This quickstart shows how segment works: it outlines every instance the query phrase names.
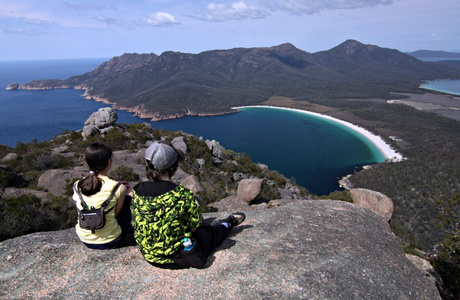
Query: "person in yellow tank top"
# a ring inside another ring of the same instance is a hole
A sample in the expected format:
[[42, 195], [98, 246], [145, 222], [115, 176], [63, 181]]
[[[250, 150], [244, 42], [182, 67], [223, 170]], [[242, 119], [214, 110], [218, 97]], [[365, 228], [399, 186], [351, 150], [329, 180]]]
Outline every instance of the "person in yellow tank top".
[[[80, 227], [79, 223], [75, 224], [76, 232], [81, 241], [89, 248], [96, 249], [114, 249], [123, 239], [127, 232], [131, 227], [131, 214], [130, 209], [131, 197], [127, 195], [131, 192], [131, 188], [128, 183], [123, 183], [117, 188], [116, 192], [106, 208], [106, 222], [103, 228], [94, 230], [94, 234], [91, 230], [85, 229]], [[97, 208], [101, 206], [107, 199], [119, 182], [107, 177], [112, 164], [112, 149], [103, 143], [98, 142], [88, 146], [85, 152], [85, 159], [90, 171], [88, 176], [76, 182], [74, 188], [73, 200], [75, 201], [78, 211], [83, 208], [78, 194], [75, 189], [79, 190], [88, 206]]]

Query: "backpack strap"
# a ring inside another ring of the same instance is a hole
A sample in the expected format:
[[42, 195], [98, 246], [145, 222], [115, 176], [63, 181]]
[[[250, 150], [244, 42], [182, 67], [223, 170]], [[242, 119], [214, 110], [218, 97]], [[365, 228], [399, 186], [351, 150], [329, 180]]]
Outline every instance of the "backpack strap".
[[[121, 185], [121, 184], [119, 181], [113, 188], [111, 193], [107, 199], [102, 205], [101, 207], [106, 208], [116, 193], [118, 189]], [[115, 205], [108, 210], [103, 212], [106, 214], [108, 213], [113, 209], [114, 209], [116, 205]]]
[[[101, 206], [104, 210], [106, 208], [116, 193], [121, 184], [119, 181], [114, 187], [111, 192], [111, 193], [107, 199], [105, 200]], [[84, 209], [89, 209], [87, 204], [84, 200], [83, 196], [80, 190], [77, 186], [77, 183], [75, 183], [74, 186], [74, 190], [78, 195], [80, 199], [81, 205], [83, 208]], [[109, 209], [110, 210], [104, 212], [105, 214], [110, 212], [116, 205], [115, 205]]]

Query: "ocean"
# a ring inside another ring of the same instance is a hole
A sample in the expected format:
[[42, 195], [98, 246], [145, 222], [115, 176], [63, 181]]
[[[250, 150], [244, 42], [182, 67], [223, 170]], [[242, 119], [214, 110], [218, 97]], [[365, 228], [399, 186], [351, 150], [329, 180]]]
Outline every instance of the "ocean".
[[[335, 122], [296, 111], [254, 107], [243, 109], [238, 113], [219, 116], [199, 117], [186, 117], [178, 119], [154, 122], [138, 118], [125, 111], [117, 111], [118, 117], [117, 123], [135, 123], [148, 122], [155, 128], [170, 130], [180, 130], [207, 139], [219, 141], [225, 148], [250, 155], [253, 161], [262, 163], [303, 185], [313, 193], [323, 195], [339, 189], [338, 179], [367, 164], [384, 161], [385, 159], [376, 146], [360, 134]], [[107, 59], [92, 59], [33, 61], [0, 62], [0, 143], [14, 147], [19, 142], [26, 143], [34, 140], [41, 141], [50, 139], [66, 130], [80, 130], [88, 116], [107, 104], [87, 100], [82, 97], [83, 91], [73, 90], [55, 90], [33, 91], [20, 90], [6, 91], [6, 86], [13, 82], [21, 84], [37, 79], [65, 79], [74, 75], [80, 75], [92, 70]]]
[[451, 94], [460, 96], [460, 80], [454, 79], [442, 79], [444, 80], [440, 80], [428, 81], [420, 86], [423, 87], [421, 88], [437, 91]]

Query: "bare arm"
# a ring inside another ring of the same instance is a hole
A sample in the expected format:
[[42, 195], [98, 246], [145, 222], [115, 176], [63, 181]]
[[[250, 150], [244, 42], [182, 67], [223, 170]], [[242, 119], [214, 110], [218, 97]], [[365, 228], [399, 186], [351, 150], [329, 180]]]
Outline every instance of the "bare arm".
[[128, 182], [122, 182], [122, 184], [120, 187], [120, 196], [117, 202], [115, 209], [115, 216], [118, 216], [123, 206], [123, 205], [126, 195], [130, 194], [132, 189]]

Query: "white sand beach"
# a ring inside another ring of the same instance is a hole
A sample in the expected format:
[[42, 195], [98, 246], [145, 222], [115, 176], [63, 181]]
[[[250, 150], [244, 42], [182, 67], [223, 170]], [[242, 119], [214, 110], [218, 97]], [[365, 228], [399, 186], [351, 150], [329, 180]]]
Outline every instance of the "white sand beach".
[[236, 110], [243, 108], [257, 107], [264, 108], [271, 108], [289, 110], [295, 111], [319, 117], [333, 121], [338, 123], [349, 128], [362, 135], [374, 144], [380, 151], [386, 159], [387, 161], [391, 161], [395, 162], [403, 160], [403, 156], [390, 147], [390, 145], [386, 144], [383, 139], [379, 136], [374, 134], [363, 128], [348, 122], [326, 115], [322, 114], [299, 109], [282, 107], [275, 106], [260, 105], [250, 106], [232, 107]]

